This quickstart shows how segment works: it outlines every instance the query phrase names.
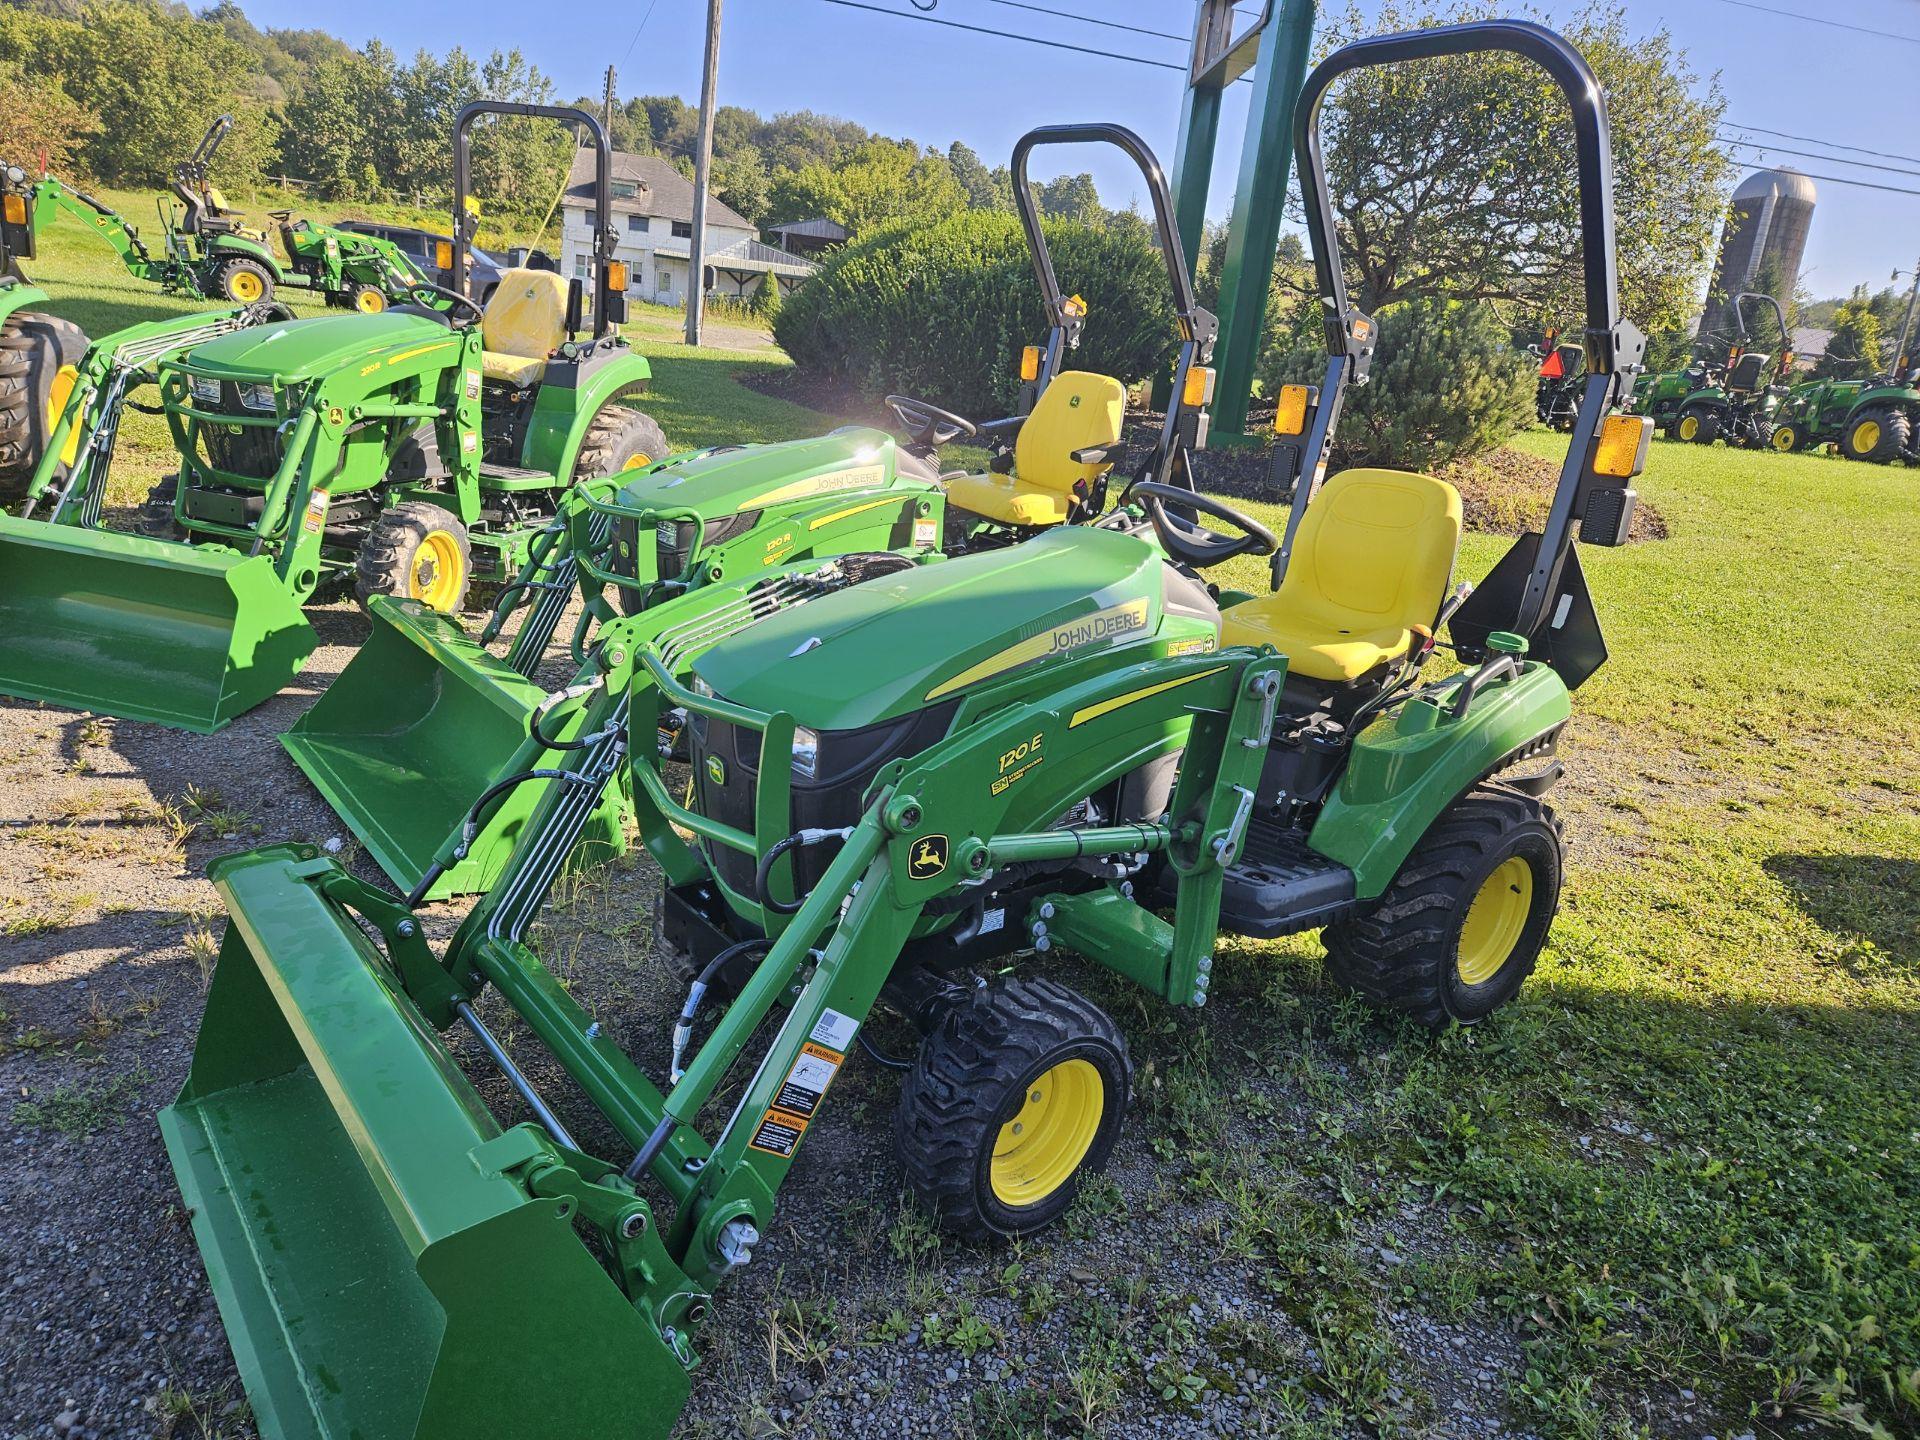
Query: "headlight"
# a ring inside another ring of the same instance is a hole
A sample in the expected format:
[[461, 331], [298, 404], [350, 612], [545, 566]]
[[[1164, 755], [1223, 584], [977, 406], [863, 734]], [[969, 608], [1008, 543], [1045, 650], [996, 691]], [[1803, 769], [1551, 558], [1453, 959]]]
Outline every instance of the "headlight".
[[275, 410], [275, 396], [274, 387], [267, 383], [241, 385], [239, 392], [241, 403], [246, 409], [269, 412]]
[[810, 779], [814, 777], [817, 768], [819, 741], [818, 733], [810, 728], [797, 726], [794, 731], [793, 742], [793, 767], [796, 772]]
[[194, 400], [217, 406], [221, 400], [221, 382], [214, 378], [194, 376], [190, 382], [190, 390]]
[[710, 699], [715, 697], [715, 692], [709, 683], [704, 680], [700, 675], [696, 674], [692, 677], [691, 688], [696, 695]]

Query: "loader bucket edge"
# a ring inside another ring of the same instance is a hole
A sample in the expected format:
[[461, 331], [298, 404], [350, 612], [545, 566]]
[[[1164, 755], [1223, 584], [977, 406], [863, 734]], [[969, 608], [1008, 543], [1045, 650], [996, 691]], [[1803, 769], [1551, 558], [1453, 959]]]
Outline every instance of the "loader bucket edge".
[[213, 876], [231, 915], [186, 1084], [159, 1123], [260, 1430], [270, 1440], [444, 1440], [499, 1433], [553, 1440], [591, 1435], [666, 1440], [690, 1391], [686, 1369], [575, 1235], [569, 1205], [535, 1197], [493, 1157], [523, 1131], [502, 1133], [432, 1028], [389, 979], [384, 960], [352, 918], [317, 888], [336, 869], [301, 847], [278, 847], [220, 861]]
[[266, 555], [248, 557], [226, 548], [201, 547], [118, 532], [0, 516], [0, 693], [210, 734], [285, 687], [317, 645], [317, 636]]
[[[528, 736], [528, 718], [547, 692], [490, 654], [452, 617], [415, 602], [375, 597], [369, 607], [371, 634], [323, 695], [281, 738], [281, 744], [396, 886], [410, 894], [441, 847], [458, 831], [471, 804], [503, 774]], [[428, 900], [484, 890], [501, 869], [545, 787], [536, 781], [503, 794], [463, 859], [450, 866], [427, 893]], [[625, 851], [624, 802], [614, 786], [600, 803], [582, 840], [580, 862], [596, 862]], [[577, 727], [577, 720], [554, 726], [563, 737]]]

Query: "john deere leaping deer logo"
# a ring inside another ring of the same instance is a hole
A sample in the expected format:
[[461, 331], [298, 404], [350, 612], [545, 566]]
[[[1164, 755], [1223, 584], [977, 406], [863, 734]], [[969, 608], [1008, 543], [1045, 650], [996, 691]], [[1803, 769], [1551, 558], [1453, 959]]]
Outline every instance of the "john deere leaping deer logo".
[[908, 864], [909, 875], [915, 879], [931, 879], [943, 873], [948, 864], [950, 847], [948, 837], [942, 833], [923, 837], [915, 842]]

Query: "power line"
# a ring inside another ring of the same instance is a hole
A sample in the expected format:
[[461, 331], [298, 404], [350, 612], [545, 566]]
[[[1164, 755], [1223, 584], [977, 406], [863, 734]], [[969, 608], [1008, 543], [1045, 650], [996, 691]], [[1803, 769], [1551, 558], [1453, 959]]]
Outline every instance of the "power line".
[[1871, 28], [1756, 3], [1752, 0], [1716, 0], [1722, 4], [1878, 37], [1920, 45], [1920, 36]]
[[[1800, 171], [1806, 178], [1824, 181], [1837, 184], [1903, 195], [1920, 196], [1920, 190], [1812, 172]], [[1723, 142], [1735, 148], [1760, 149], [1740, 142]]]
[[627, 48], [622, 56], [621, 64], [631, 55], [632, 51], [658, 3], [658, 0], [652, 0], [635, 30]]
[[1893, 152], [1888, 152], [1775, 130], [1759, 126], [1730, 121], [1722, 121], [1726, 128], [1742, 131], [1747, 131], [1815, 144], [1831, 149], [1845, 150], [1876, 156], [1884, 159], [1899, 160], [1920, 165], [1920, 157]]
[[1027, 3], [1022, 0], [984, 0], [984, 3], [997, 4], [1010, 8], [1032, 12], [1136, 34], [1169, 40], [1184, 44], [1191, 41], [1192, 36], [1155, 30], [1087, 15], [1053, 9], [1049, 6]]
[[1747, 141], [1742, 137], [1722, 133], [1715, 137], [1724, 143], [1737, 144], [1749, 149], [1840, 163], [1856, 167], [1920, 178], [1920, 170], [1849, 159], [1835, 155]]
[[825, 3], [958, 30], [1050, 48], [1156, 68], [1185, 72], [1189, 67], [1182, 64], [1087, 47], [939, 18], [929, 14], [903, 12], [875, 4], [863, 3], [859, 0], [824, 0]]

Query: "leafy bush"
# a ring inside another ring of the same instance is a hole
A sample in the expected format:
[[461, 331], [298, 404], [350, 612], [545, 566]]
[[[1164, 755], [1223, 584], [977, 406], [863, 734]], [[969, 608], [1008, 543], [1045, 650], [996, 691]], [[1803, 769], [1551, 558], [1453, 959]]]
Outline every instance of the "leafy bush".
[[[1528, 357], [1509, 346], [1505, 329], [1487, 306], [1427, 299], [1391, 307], [1378, 316], [1379, 335], [1367, 385], [1349, 388], [1334, 442], [1338, 463], [1429, 470], [1497, 448], [1534, 416], [1535, 377]], [[1269, 353], [1263, 376], [1270, 394], [1281, 383], [1317, 383], [1324, 372], [1325, 352], [1302, 325]]]
[[[1017, 396], [1019, 350], [1043, 338], [1045, 321], [1026, 246], [1014, 216], [967, 211], [929, 225], [902, 225], [879, 230], [833, 254], [812, 278], [782, 304], [773, 322], [775, 338], [800, 367], [869, 394], [910, 393], [971, 417], [1009, 414]], [[1133, 382], [1155, 374], [1168, 363], [1176, 343], [1164, 266], [1141, 225], [1120, 223], [1100, 229], [1050, 222], [1046, 234], [1065, 293], [1082, 295], [1090, 306], [1081, 344], [1069, 363]]]

